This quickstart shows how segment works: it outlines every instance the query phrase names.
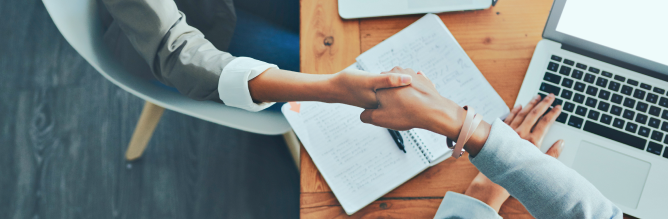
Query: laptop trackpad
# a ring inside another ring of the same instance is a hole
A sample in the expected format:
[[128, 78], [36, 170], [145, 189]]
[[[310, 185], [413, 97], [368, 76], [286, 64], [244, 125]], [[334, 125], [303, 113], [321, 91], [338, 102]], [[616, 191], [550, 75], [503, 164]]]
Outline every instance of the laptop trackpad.
[[610, 200], [618, 204], [636, 209], [646, 180], [651, 166], [650, 163], [629, 156], [582, 140], [577, 153], [572, 167], [594, 185]]

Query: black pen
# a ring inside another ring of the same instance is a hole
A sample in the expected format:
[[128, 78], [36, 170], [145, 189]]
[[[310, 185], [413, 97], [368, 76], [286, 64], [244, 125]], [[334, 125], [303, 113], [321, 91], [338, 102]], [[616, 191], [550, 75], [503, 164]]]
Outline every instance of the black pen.
[[388, 129], [389, 132], [395, 142], [400, 150], [401, 150], [405, 153], [406, 153], [405, 148], [403, 141], [403, 139], [400, 133], [399, 132], [394, 130]]

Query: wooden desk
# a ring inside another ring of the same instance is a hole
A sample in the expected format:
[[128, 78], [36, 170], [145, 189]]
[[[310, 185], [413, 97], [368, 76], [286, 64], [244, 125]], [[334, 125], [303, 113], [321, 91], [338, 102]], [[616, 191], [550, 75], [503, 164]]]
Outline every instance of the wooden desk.
[[[552, 4], [552, 0], [501, 0], [497, 6], [485, 10], [445, 13], [439, 15], [451, 32], [486, 78], [510, 107], [515, 101], [535, 47], [539, 41]], [[324, 74], [334, 73], [354, 63], [357, 56], [419, 19], [422, 15], [367, 19], [343, 20], [338, 16], [337, 0], [301, 0], [301, 72]], [[459, 160], [449, 159], [427, 170], [388, 194], [353, 215], [352, 218], [372, 217], [401, 218], [433, 218], [446, 191], [453, 191], [463, 193], [478, 171], [469, 161], [467, 156]], [[347, 216], [302, 146], [301, 153], [301, 197], [300, 210], [302, 218], [342, 218]], [[532, 218], [517, 200], [510, 198], [501, 209], [500, 215], [506, 218]]]

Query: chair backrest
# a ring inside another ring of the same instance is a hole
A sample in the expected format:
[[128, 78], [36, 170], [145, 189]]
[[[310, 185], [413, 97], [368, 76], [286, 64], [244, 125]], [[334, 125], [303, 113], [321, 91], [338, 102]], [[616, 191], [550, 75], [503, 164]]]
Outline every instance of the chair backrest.
[[143, 99], [168, 109], [222, 125], [254, 133], [273, 135], [282, 134], [291, 129], [288, 123], [281, 113], [266, 111], [254, 113], [209, 101], [196, 101], [178, 93], [166, 89], [150, 81], [132, 74], [125, 70], [119, 62], [115, 60], [112, 54], [103, 42], [103, 35], [102, 24], [98, 15], [97, 0], [42, 0], [45, 6], [55, 24], [61, 33], [77, 52], [101, 74], [110, 81], [125, 90]]

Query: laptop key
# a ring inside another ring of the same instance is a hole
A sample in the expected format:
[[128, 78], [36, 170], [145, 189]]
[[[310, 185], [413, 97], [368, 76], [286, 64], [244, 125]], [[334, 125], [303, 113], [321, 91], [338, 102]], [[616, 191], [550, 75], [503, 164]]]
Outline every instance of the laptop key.
[[547, 69], [551, 71], [556, 72], [558, 70], [559, 64], [552, 62], [551, 61], [548, 65]]
[[596, 79], [595, 75], [588, 73], [587, 73], [584, 78], [583, 81], [590, 83], [594, 83], [595, 79]]
[[546, 81], [553, 82], [551, 83], [559, 84], [561, 79], [561, 76], [547, 72], [546, 72], [543, 79]]
[[595, 87], [590, 85], [590, 86], [587, 87], [586, 94], [594, 96], [596, 96], [597, 92], [598, 92], [598, 88]]
[[600, 115], [600, 112], [593, 110], [589, 110], [589, 113], [587, 117], [592, 120], [597, 121]]
[[664, 158], [668, 158], [668, 152], [664, 152], [663, 155]]
[[582, 116], [586, 116], [587, 108], [581, 106], [577, 106], [576, 111], [575, 109], [575, 113]]
[[574, 96], [573, 101], [574, 101], [581, 104], [582, 103], [584, 102], [585, 96], [581, 94], [577, 93]]
[[601, 90], [599, 93], [598, 97], [604, 100], [608, 100], [610, 96], [610, 92], [606, 90]]
[[569, 90], [563, 89], [563, 91], [561, 93], [561, 97], [566, 99], [569, 100], [570, 100], [573, 94], [573, 92]]
[[562, 65], [559, 71], [560, 74], [567, 76], [569, 76], [571, 71], [571, 68], [566, 66]]
[[564, 78], [564, 79], [561, 84], [564, 87], [571, 88], [573, 84], [574, 81], [573, 80], [568, 78]]
[[626, 109], [625, 111], [624, 109], [623, 117], [629, 120], [633, 120], [634, 116], [635, 116], [635, 112], [634, 112], [630, 110]]
[[567, 102], [564, 104], [562, 109], [569, 112], [573, 112], [574, 108], [575, 108], [575, 104], [568, 102]]
[[590, 107], [595, 108], [597, 103], [597, 100], [595, 98], [589, 97], [586, 100], [585, 105], [586, 105]]
[[576, 63], [575, 62], [571, 60], [567, 59], [566, 59], [562, 62], [565, 64], [572, 66]]
[[606, 126], [595, 123], [596, 122], [587, 121], [584, 126], [584, 130], [591, 133], [613, 140], [639, 149], [644, 149], [647, 141], [644, 139], [627, 133], [610, 128]]
[[664, 107], [668, 107], [668, 99], [664, 97], [661, 97], [659, 101], [659, 105]]
[[668, 120], [668, 112], [667, 110], [663, 110], [661, 117], [662, 119], [667, 120]]
[[663, 139], [664, 134], [662, 132], [655, 130], [654, 131], [653, 130], [650, 138], [653, 140], [660, 141]]
[[611, 100], [611, 102], [619, 104], [621, 104], [622, 100], [623, 99], [621, 95], [615, 94], [613, 94]]
[[652, 90], [655, 92], [662, 95], [666, 92], [664, 91], [666, 90], [656, 87]]
[[626, 97], [628, 98], [625, 98], [623, 105], [626, 107], [633, 108], [635, 105], [636, 101], [633, 99]]
[[625, 82], [626, 78], [622, 76], [617, 75], [613, 77], [615, 78], [613, 79], [623, 82]]
[[554, 107], [558, 105], [562, 105], [563, 104], [563, 100], [558, 98], [554, 98], [556, 99], [554, 100], [551, 106]]
[[540, 87], [540, 90], [545, 92], [549, 94], [550, 93], [554, 93], [552, 94], [558, 95], [560, 91], [560, 88], [556, 86], [549, 84], [543, 82]]
[[582, 79], [584, 72], [580, 70], [575, 69], [573, 72], [574, 73], [570, 76], [576, 79]]
[[594, 73], [598, 73], [597, 74], [601, 71], [598, 69], [593, 67], [589, 67], [589, 71]]
[[622, 108], [618, 106], [613, 105], [611, 108], [611, 109], [610, 113], [614, 115], [619, 116], [621, 115]]
[[629, 79], [628, 78], [627, 83], [631, 85], [636, 86], [638, 85], [638, 81], [632, 80], [633, 79]]
[[651, 153], [653, 154], [660, 155], [663, 148], [664, 147], [660, 144], [653, 142], [649, 142], [648, 146], [646, 150], [646, 151]]
[[582, 127], [583, 119], [574, 115], [571, 115], [569, 119], [567, 124], [570, 126], [574, 127], [579, 129], [580, 128]]
[[608, 89], [615, 91], [619, 91], [619, 90], [621, 84], [617, 82], [613, 81], [611, 81], [608, 87]]
[[566, 123], [568, 116], [568, 114], [563, 112], [561, 112], [561, 114], [557, 117], [556, 121], [562, 123]]
[[648, 125], [651, 127], [655, 128], [659, 128], [660, 124], [660, 120], [659, 120], [655, 118], [650, 118], [649, 121]]
[[608, 125], [610, 124], [612, 120], [612, 116], [605, 114], [604, 113], [601, 117], [600, 123], [601, 122]]
[[562, 58], [558, 56], [554, 55], [553, 56], [552, 54], [551, 59], [558, 62], [561, 62]]
[[596, 81], [596, 85], [604, 88], [607, 86], [608, 80], [608, 79], [601, 77], [599, 77]]
[[658, 95], [652, 93], [648, 93], [646, 98], [646, 102], [647, 101], [654, 104], [656, 103], [658, 99]]
[[577, 62], [576, 67], [582, 69], [587, 70], [587, 65], [581, 64], [582, 63], [578, 63]]
[[640, 100], [644, 99], [645, 95], [645, 91], [638, 89], [636, 89], [633, 95], [633, 97], [637, 98], [638, 99], [642, 99]]
[[636, 117], [635, 121], [639, 123], [644, 125], [647, 122], [648, 116], [643, 114], [638, 113], [636, 116]]
[[657, 116], [657, 118], [660, 114], [661, 109], [658, 107], [654, 106], [650, 106], [649, 113], [651, 115]]
[[[666, 139], [665, 137], [663, 142], [667, 144], [668, 144], [668, 135], [666, 135]], [[659, 141], [660, 141], [660, 140], [659, 139]]]
[[622, 94], [628, 95], [630, 96], [632, 94], [633, 90], [633, 88], [629, 86], [625, 85], [623, 85], [621, 91]]
[[646, 127], [641, 126], [638, 130], [638, 134], [644, 137], [648, 137], [650, 133], [650, 129]]
[[609, 72], [605, 71], [604, 72], [603, 70], [602, 75], [609, 78], [612, 78], [613, 74]]
[[661, 130], [664, 131], [668, 132], [668, 123], [666, 122], [662, 122], [661, 126]]
[[604, 112], [607, 112], [609, 108], [610, 104], [606, 102], [602, 101], [600, 101], [597, 108], [598, 109]]
[[629, 121], [626, 125], [626, 126], [625, 130], [632, 133], [636, 133], [637, 129], [637, 124], [630, 122]]
[[651, 90], [652, 88], [652, 86], [644, 83], [642, 83], [641, 82], [640, 87], [647, 90]]
[[574, 89], [577, 91], [584, 92], [585, 87], [586, 85], [580, 82], [576, 82], [575, 85]]
[[636, 110], [643, 112], [646, 112], [648, 107], [648, 104], [642, 102], [638, 102], [638, 104], [636, 106]]
[[615, 127], [622, 129], [624, 126], [625, 121], [621, 119], [617, 118], [615, 118], [612, 125]]

